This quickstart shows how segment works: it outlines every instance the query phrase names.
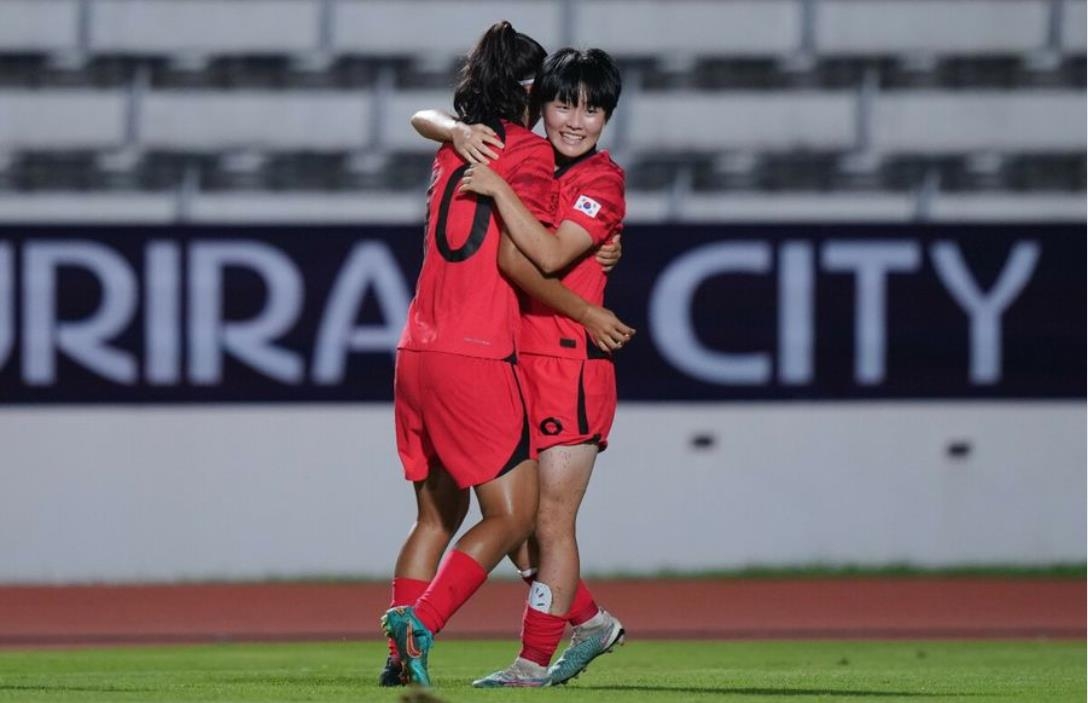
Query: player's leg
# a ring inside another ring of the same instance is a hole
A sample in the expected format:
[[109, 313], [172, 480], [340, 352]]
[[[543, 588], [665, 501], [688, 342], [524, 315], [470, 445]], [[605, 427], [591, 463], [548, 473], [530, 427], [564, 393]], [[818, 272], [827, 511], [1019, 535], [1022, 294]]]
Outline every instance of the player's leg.
[[577, 514], [589, 483], [597, 453], [597, 445], [583, 444], [575, 446], [558, 446], [547, 449], [540, 456], [540, 504], [535, 537], [540, 547], [539, 570], [531, 587], [523, 618], [522, 645], [519, 658], [547, 668], [562, 637], [579, 582], [580, 562], [575, 528]]
[[507, 473], [475, 488], [482, 519], [462, 536], [442, 561], [432, 585], [416, 604], [416, 611], [422, 623], [433, 633], [440, 631], [453, 613], [475, 592], [498, 562], [528, 537], [533, 528], [538, 500], [537, 467], [535, 460], [526, 460]]
[[540, 456], [540, 505], [535, 536], [540, 546], [538, 581], [548, 585], [550, 593], [548, 613], [565, 615], [569, 612], [580, 573], [580, 561], [576, 533], [576, 519], [589, 483], [598, 452], [596, 444], [583, 444], [576, 446], [558, 446], [547, 449]]
[[[446, 471], [436, 466], [425, 480], [414, 482], [417, 511], [417, 518], [398, 556], [392, 584], [391, 608], [412, 605], [423, 594], [433, 578], [441, 557], [466, 515], [469, 503], [468, 489], [461, 489]], [[389, 638], [390, 653], [385, 666], [379, 677], [379, 684], [385, 686], [403, 685], [407, 679], [395, 641]]]
[[[510, 666], [474, 681], [473, 686], [481, 688], [510, 687], [538, 687], [548, 685], [547, 668], [518, 656]], [[539, 560], [539, 548], [534, 535], [508, 555], [520, 578], [531, 588], [536, 578]]]
[[580, 433], [574, 437], [577, 443], [568, 441], [550, 448], [541, 454], [541, 505], [536, 536], [540, 545], [540, 569], [523, 625], [523, 655], [542, 662], [551, 657], [562, 636], [563, 624], [568, 621], [574, 626], [571, 644], [549, 670], [550, 684], [563, 683], [584, 670], [594, 658], [612, 649], [624, 636], [622, 625], [606, 611], [600, 609], [580, 576], [580, 561], [576, 532], [576, 520], [598, 455], [607, 445], [616, 405], [614, 368], [609, 361], [589, 360], [578, 371], [577, 418]]
[[483, 519], [462, 536], [442, 560], [431, 583], [412, 607], [391, 608], [382, 619], [382, 626], [388, 636], [394, 638], [410, 681], [429, 687], [428, 657], [435, 635], [441, 631], [449, 619], [478, 589], [486, 580], [488, 574], [502, 558], [528, 537], [533, 527], [537, 503], [537, 473], [535, 460], [524, 460], [507, 473], [485, 484], [475, 487]]
[[427, 408], [427, 427], [435, 451], [459, 486], [475, 488], [483, 516], [443, 558], [431, 583], [413, 607], [389, 609], [382, 623], [388, 633], [395, 637], [412, 681], [428, 685], [427, 655], [434, 637], [458, 608], [478, 589], [496, 563], [528, 537], [535, 521], [538, 494], [536, 461], [531, 456], [526, 412], [518, 371], [514, 365], [503, 361], [431, 353], [423, 373], [434, 403]]
[[[508, 556], [519, 576], [529, 587], [537, 580], [540, 561], [540, 548], [535, 532], [527, 541], [511, 552]], [[576, 582], [571, 604], [567, 611], [567, 622], [573, 626], [581, 625], [599, 612], [598, 607], [584, 581], [578, 578]], [[542, 485], [541, 506], [538, 510], [538, 520], [543, 512], [547, 518], [553, 511], [544, 508], [544, 488]], [[540, 473], [544, 472], [545, 454], [540, 456]], [[580, 571], [580, 561], [575, 567]], [[566, 599], [561, 599], [558, 603], [565, 603]], [[582, 488], [583, 495], [586, 490]]]
[[[536, 562], [540, 568], [532, 581], [523, 616], [522, 646], [512, 665], [473, 682], [475, 688], [548, 686], [548, 666], [566, 627], [568, 610], [578, 583], [579, 560], [574, 534], [574, 521], [588, 484], [597, 451], [595, 444], [574, 447], [551, 447], [540, 454], [540, 498], [536, 529], [533, 539], [540, 547]], [[511, 557], [519, 569], [529, 561], [529, 549], [525, 547]]]
[[541, 504], [536, 536], [540, 544], [540, 568], [525, 615], [522, 637], [522, 657], [541, 662], [550, 660], [562, 636], [564, 625], [569, 621], [574, 625], [571, 643], [548, 672], [549, 684], [562, 684], [584, 671], [591, 661], [623, 641], [624, 631], [621, 622], [598, 606], [580, 576], [580, 562], [576, 534], [576, 518], [590, 478], [597, 453], [596, 445], [554, 447], [541, 454]]
[[[440, 501], [438, 494], [447, 478], [442, 471], [431, 471], [436, 460], [423, 419], [422, 401], [425, 397], [422, 387], [421, 376], [424, 366], [424, 355], [418, 352], [399, 350], [396, 357], [394, 384], [394, 411], [397, 450], [404, 470], [404, 477], [413, 483], [417, 507], [416, 521], [401, 549], [391, 586], [391, 607], [411, 604], [422, 594], [433, 575], [433, 567], [429, 572], [424, 568], [409, 566], [419, 559], [413, 555], [419, 554], [418, 546], [425, 536], [435, 532], [429, 525], [443, 523], [437, 507], [440, 503], [454, 505], [455, 500]], [[380, 686], [396, 686], [406, 684], [406, 674], [394, 639], [389, 637], [389, 655], [378, 679]], [[427, 497], [428, 492], [434, 494], [434, 500]]]
[[517, 571], [519, 576], [527, 585], [531, 585], [538, 570], [539, 558], [539, 548], [534, 534], [528, 539], [507, 555]]
[[[563, 447], [569, 451], [547, 451], [541, 454], [541, 502], [537, 520], [544, 523], [544, 544], [530, 552], [525, 545], [509, 556], [531, 588], [523, 616], [522, 648], [512, 665], [473, 682], [474, 687], [536, 687], [564, 683], [583, 671], [594, 658], [609, 651], [623, 640], [624, 631], [619, 621], [598, 606], [588, 588], [579, 576], [580, 565], [574, 522], [588, 483], [597, 449]], [[568, 622], [574, 626], [571, 644], [552, 668], [547, 667]], [[541, 568], [524, 569], [526, 564], [541, 563]], [[540, 526], [531, 541], [539, 542]], [[527, 573], [537, 572], [535, 577], [525, 577]]]
[[[392, 583], [391, 610], [413, 605], [426, 589], [434, 575], [440, 558], [462, 521], [467, 510], [469, 499], [468, 491], [441, 465], [434, 446], [430, 428], [424, 420], [430, 398], [428, 377], [434, 364], [434, 355], [400, 349], [397, 354], [394, 383], [394, 410], [397, 449], [404, 469], [405, 478], [412, 482], [416, 506], [416, 519], [398, 555]], [[405, 664], [403, 635], [398, 643], [392, 632], [387, 632], [391, 643], [390, 654], [379, 680], [380, 685], [391, 686], [406, 683], [409, 673]]]
[[462, 523], [468, 510], [470, 499], [468, 489], [462, 489], [444, 469], [436, 466], [425, 480], [413, 483], [417, 507], [417, 518], [398, 556], [395, 569], [395, 577], [428, 582], [433, 578], [442, 555]]

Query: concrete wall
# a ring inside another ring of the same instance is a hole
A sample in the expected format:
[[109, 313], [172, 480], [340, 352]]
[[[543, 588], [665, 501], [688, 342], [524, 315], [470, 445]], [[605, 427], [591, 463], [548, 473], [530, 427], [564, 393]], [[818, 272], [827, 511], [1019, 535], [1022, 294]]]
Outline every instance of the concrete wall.
[[[610, 449], [600, 458], [580, 524], [585, 571], [592, 573], [722, 569], [758, 565], [914, 563], [921, 566], [1082, 562], [1085, 554], [1085, 403], [1078, 401], [1009, 402], [726, 403], [721, 404], [625, 403], [618, 416]], [[0, 408], [0, 582], [166, 581], [180, 579], [244, 579], [322, 575], [387, 576], [413, 514], [413, 501], [396, 459], [389, 404], [357, 405]]]

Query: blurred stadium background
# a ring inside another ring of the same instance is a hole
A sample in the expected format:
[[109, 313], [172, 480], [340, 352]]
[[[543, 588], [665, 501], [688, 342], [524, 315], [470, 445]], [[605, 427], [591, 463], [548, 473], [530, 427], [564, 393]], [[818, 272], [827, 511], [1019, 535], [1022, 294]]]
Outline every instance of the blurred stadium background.
[[610, 450], [602, 456], [581, 525], [585, 569], [596, 574], [734, 570], [754, 566], [1042, 566], [1085, 562], [1085, 425], [1086, 3], [1082, 0], [458, 0], [0, 0], [0, 583], [74, 583], [388, 575], [412, 500], [398, 476], [390, 407], [391, 352], [414, 275], [432, 147], [411, 133], [407, 118], [419, 107], [445, 107], [460, 58], [485, 26], [503, 17], [547, 46], [601, 46], [620, 60], [626, 86], [605, 142], [628, 173], [629, 235], [608, 301], [640, 329], [639, 348], [619, 360], [622, 405]]
[[759, 0], [692, 1], [546, 0], [454, 3], [441, 0], [5, 0], [0, 6], [0, 216], [3, 220], [180, 222], [231, 221], [415, 222], [432, 150], [409, 130], [407, 119], [420, 105], [444, 106], [460, 58], [490, 20], [506, 17], [549, 47], [600, 45], [619, 58], [626, 77], [622, 109], [610, 129], [609, 145], [629, 173], [631, 222], [791, 220], [938, 221], [1083, 220], [1085, 197], [1085, 3], [1077, 0]]

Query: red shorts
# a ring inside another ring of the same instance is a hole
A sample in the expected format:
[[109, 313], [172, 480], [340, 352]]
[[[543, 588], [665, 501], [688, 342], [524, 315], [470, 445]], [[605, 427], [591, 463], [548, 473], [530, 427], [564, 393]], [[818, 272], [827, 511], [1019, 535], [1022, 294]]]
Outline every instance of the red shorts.
[[406, 479], [413, 481], [425, 480], [432, 468], [443, 467], [462, 488], [483, 484], [494, 479], [536, 455], [531, 448], [527, 413], [518, 366], [507, 361], [436, 352], [398, 350], [394, 383], [396, 440]]
[[610, 359], [583, 360], [521, 353], [519, 360], [529, 397], [533, 447], [538, 452], [553, 446], [595, 443], [602, 452], [606, 447], [617, 404], [617, 397], [614, 366]]

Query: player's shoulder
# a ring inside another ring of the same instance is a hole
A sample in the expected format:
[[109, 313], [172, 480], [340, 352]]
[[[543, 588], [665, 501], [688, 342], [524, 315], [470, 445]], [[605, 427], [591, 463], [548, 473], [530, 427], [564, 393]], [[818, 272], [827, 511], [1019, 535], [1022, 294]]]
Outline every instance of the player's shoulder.
[[595, 176], [606, 180], [617, 182], [622, 189], [625, 182], [625, 171], [619, 164], [614, 161], [607, 150], [603, 150], [596, 153], [593, 158], [593, 165]]
[[505, 145], [501, 152], [499, 163], [502, 167], [519, 170], [525, 165], [529, 165], [546, 173], [550, 176], [554, 170], [554, 155], [553, 150], [547, 140], [520, 125], [504, 122], [505, 133], [502, 137]]
[[578, 189], [591, 188], [598, 191], [612, 191], [622, 196], [625, 189], [625, 172], [611, 157], [607, 151], [598, 151], [588, 157], [567, 172], [564, 179], [570, 188]]
[[521, 151], [546, 150], [550, 152], [551, 148], [547, 140], [521, 125], [503, 120], [502, 124], [505, 132], [503, 140], [505, 145], [505, 151]]
[[622, 185], [625, 180], [625, 172], [611, 157], [607, 151], [596, 151], [559, 170], [559, 176], [561, 180], [573, 183], [601, 180], [616, 182]]

